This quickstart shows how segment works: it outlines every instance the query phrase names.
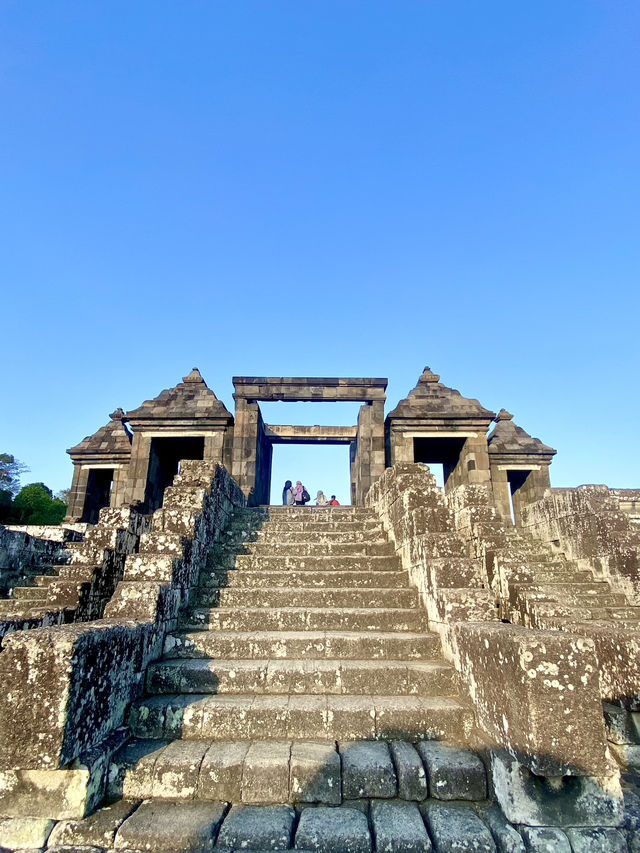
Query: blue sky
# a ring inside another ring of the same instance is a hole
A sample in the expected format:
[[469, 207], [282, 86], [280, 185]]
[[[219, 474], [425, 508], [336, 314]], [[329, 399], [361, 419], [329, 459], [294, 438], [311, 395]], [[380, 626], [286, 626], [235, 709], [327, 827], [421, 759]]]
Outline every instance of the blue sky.
[[[57, 490], [68, 485], [71, 469], [64, 450], [103, 424], [115, 406], [129, 408], [173, 385], [196, 364], [219, 397], [232, 408], [232, 374], [389, 376], [389, 405], [406, 395], [427, 363], [448, 383], [496, 410], [505, 405], [522, 426], [559, 450], [551, 472], [554, 485], [602, 482], [622, 487], [640, 486], [640, 460], [635, 450], [638, 423], [639, 229], [640, 6], [630, 0], [417, 1], [413, 2], [158, 0], [91, 2], [0, 0], [0, 269], [3, 355], [0, 451], [12, 452], [32, 468], [24, 481], [43, 480]], [[345, 463], [305, 451], [279, 468], [307, 476], [310, 488], [344, 489]], [[333, 422], [338, 415], [320, 406], [301, 422]]]

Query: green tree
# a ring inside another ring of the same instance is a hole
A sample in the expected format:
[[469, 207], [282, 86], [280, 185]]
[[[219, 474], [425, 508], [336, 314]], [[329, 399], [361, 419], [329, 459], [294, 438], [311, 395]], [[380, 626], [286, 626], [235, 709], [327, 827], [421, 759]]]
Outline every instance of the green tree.
[[66, 513], [66, 505], [62, 500], [53, 497], [52, 491], [44, 483], [36, 483], [25, 486], [21, 489], [13, 501], [13, 513], [19, 524], [45, 524], [56, 525], [61, 523]]
[[8, 492], [13, 499], [20, 489], [20, 476], [30, 469], [11, 454], [5, 453], [0, 453], [0, 491]]
[[4, 453], [0, 453], [0, 523], [8, 523], [15, 520], [15, 514], [13, 506], [13, 499], [20, 489], [20, 484], [19, 479], [21, 474], [28, 470], [28, 467], [15, 458], [12, 454]]

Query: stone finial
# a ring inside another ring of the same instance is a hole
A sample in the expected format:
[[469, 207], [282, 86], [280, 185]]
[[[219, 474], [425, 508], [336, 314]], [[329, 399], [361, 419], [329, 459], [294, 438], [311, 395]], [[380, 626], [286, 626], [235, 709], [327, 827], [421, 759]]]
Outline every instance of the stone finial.
[[506, 421], [513, 420], [513, 414], [509, 413], [506, 409], [502, 408], [494, 419], [494, 422], [498, 423], [502, 421]]
[[419, 382], [423, 382], [436, 383], [440, 381], [440, 375], [434, 374], [428, 366], [426, 366], [420, 378]]
[[113, 420], [123, 420], [126, 416], [124, 411], [120, 406], [108, 416]]
[[203, 377], [197, 367], [194, 367], [190, 373], [187, 376], [183, 377], [183, 383], [204, 383]]

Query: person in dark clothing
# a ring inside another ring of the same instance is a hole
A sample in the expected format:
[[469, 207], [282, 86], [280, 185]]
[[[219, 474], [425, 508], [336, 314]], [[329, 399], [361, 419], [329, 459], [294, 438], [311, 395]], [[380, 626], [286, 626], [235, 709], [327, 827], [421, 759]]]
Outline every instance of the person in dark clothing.
[[294, 503], [294, 495], [291, 480], [287, 480], [284, 485], [282, 498], [282, 502], [284, 506], [292, 506]]

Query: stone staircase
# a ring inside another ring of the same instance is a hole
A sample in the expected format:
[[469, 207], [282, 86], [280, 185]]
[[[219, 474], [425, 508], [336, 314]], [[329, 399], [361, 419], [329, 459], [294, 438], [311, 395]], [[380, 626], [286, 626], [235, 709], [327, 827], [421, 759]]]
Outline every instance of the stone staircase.
[[508, 581], [509, 595], [512, 606], [510, 613], [513, 621], [519, 621], [526, 626], [543, 629], [561, 627], [568, 620], [578, 622], [593, 621], [612, 623], [625, 628], [636, 628], [640, 623], [640, 607], [632, 605], [624, 594], [614, 590], [608, 580], [595, 578], [592, 570], [579, 568], [576, 562], [567, 558], [564, 553], [515, 531], [507, 534], [523, 558], [527, 569], [520, 574], [517, 570]]
[[[442, 659], [438, 637], [430, 632], [417, 596], [372, 510], [345, 507], [325, 509], [247, 508], [236, 513], [223, 541], [215, 546], [177, 630], [167, 637], [164, 656], [147, 671], [146, 695], [130, 709], [129, 724], [133, 739], [113, 760], [110, 795], [115, 798], [166, 800], [191, 799], [249, 803], [342, 802], [341, 786], [328, 773], [337, 757], [336, 744], [380, 740], [469, 742], [474, 723], [472, 709], [459, 697], [454, 670]], [[293, 783], [294, 755], [304, 764], [303, 783]], [[390, 774], [397, 774], [386, 745]]]

